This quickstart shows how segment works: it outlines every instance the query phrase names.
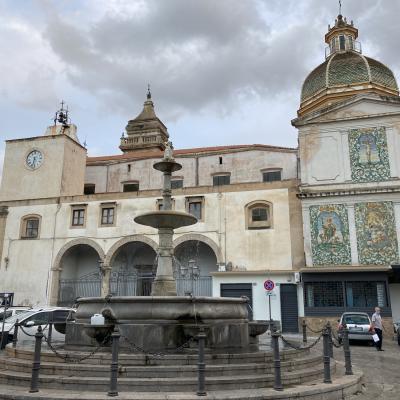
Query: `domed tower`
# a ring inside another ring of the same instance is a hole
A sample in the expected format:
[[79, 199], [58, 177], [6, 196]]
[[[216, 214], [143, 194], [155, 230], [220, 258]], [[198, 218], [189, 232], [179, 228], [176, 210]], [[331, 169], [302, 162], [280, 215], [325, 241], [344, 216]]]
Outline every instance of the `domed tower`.
[[302, 116], [317, 109], [325, 107], [361, 92], [376, 93], [382, 95], [399, 95], [399, 90], [394, 76], [391, 70], [380, 62], [363, 55], [360, 42], [356, 41], [358, 37], [358, 29], [354, 26], [353, 21], [349, 22], [339, 14], [333, 27], [328, 26], [328, 31], [325, 36], [325, 42], [328, 46], [325, 52], [326, 60], [309, 74], [304, 82], [301, 93], [301, 103], [297, 115]]

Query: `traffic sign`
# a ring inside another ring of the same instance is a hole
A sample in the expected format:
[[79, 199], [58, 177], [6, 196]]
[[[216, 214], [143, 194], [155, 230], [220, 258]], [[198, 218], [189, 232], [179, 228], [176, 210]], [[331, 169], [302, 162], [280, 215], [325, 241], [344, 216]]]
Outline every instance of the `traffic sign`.
[[270, 291], [272, 291], [274, 289], [275, 285], [273, 281], [269, 279], [264, 282], [264, 286], [265, 290]]

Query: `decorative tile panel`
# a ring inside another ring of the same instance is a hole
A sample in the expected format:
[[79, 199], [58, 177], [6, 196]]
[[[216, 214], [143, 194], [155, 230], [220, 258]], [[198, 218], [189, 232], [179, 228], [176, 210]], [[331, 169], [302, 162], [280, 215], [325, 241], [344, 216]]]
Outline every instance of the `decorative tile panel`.
[[356, 182], [376, 182], [390, 179], [390, 168], [387, 144], [386, 132], [384, 127], [355, 129], [349, 131], [349, 147], [352, 181]]
[[347, 211], [344, 205], [339, 205], [310, 206], [311, 238], [312, 253], [313, 265], [336, 265], [351, 264], [351, 255], [349, 231], [348, 218]]
[[355, 218], [357, 237], [357, 242], [359, 261], [362, 264], [390, 264], [398, 261], [398, 246], [394, 212], [394, 208], [391, 202], [377, 202], [373, 203], [359, 203], [355, 205]]

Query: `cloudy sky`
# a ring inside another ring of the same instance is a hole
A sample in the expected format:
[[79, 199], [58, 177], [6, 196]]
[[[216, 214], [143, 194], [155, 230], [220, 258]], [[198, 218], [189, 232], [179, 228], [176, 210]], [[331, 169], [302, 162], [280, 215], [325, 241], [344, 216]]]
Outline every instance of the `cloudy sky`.
[[[4, 139], [41, 135], [50, 124], [62, 98], [68, 103], [72, 120], [77, 125], [80, 140], [87, 143], [89, 155], [119, 154], [119, 139], [127, 121], [141, 112], [148, 82], [151, 84], [157, 114], [167, 127], [176, 148], [233, 144], [261, 143], [296, 147], [296, 133], [289, 121], [296, 116], [302, 83], [308, 72], [324, 60], [324, 35], [338, 12], [338, 0], [0, 0], [0, 148], [0, 158], [4, 153]], [[400, 27], [398, 23], [400, 0], [343, 0], [343, 14], [354, 21], [359, 31], [364, 53], [388, 64], [400, 77]]]

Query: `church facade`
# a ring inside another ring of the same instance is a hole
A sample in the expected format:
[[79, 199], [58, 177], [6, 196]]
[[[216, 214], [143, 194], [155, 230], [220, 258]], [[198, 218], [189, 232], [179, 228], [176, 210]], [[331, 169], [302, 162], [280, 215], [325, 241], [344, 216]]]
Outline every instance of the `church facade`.
[[[303, 84], [300, 108], [292, 124], [299, 130], [299, 148], [295, 149], [257, 144], [174, 150], [174, 156], [183, 168], [172, 176], [173, 209], [191, 213], [199, 219], [196, 225], [175, 231], [175, 270], [179, 294], [190, 293], [209, 296], [249, 296], [252, 318], [279, 320], [284, 331], [296, 331], [302, 316], [318, 325], [321, 319], [336, 318], [344, 310], [371, 311], [375, 305], [381, 306], [388, 322], [392, 316], [400, 318], [400, 282], [396, 267], [399, 262], [400, 202], [400, 99], [396, 81], [391, 70], [379, 62], [363, 55], [357, 39], [358, 30], [340, 15], [325, 37], [328, 45], [325, 62], [312, 71]], [[129, 121], [118, 145], [122, 154], [89, 158], [63, 108], [53, 124], [42, 136], [7, 141], [0, 195], [0, 292], [13, 292], [15, 304], [36, 305], [69, 305], [79, 296], [130, 295], [149, 295], [159, 246], [156, 230], [135, 224], [132, 218], [144, 212], [162, 209], [161, 174], [151, 167], [161, 159], [169, 133], [157, 114], [149, 91], [141, 114]], [[274, 281], [275, 287], [271, 297], [271, 315], [263, 283], [268, 279]]]

